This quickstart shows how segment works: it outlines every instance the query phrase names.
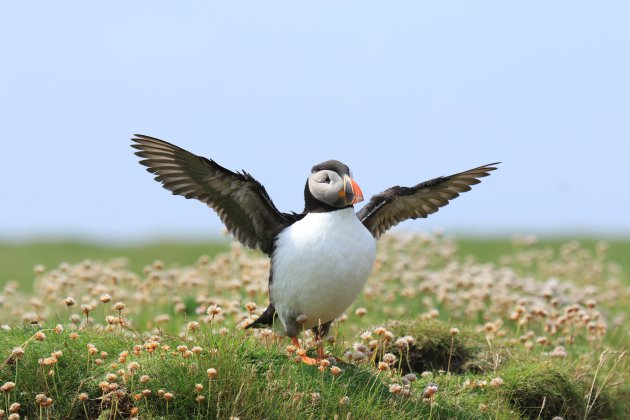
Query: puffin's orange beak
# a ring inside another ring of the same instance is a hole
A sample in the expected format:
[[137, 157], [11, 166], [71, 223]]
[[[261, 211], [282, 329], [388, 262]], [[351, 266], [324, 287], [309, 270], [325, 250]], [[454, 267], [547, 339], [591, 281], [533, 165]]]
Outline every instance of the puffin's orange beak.
[[344, 187], [339, 192], [339, 196], [344, 199], [346, 204], [355, 204], [364, 200], [363, 195], [361, 190], [357, 183], [351, 178], [347, 175], [344, 175], [343, 178], [344, 183]]

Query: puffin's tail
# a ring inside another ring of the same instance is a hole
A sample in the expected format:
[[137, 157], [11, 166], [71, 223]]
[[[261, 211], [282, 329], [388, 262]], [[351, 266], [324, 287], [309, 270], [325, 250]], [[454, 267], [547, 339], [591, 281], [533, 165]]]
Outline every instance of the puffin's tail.
[[276, 316], [276, 312], [274, 306], [271, 304], [269, 304], [265, 311], [252, 323], [246, 326], [245, 328], [261, 328], [273, 325], [274, 319]]

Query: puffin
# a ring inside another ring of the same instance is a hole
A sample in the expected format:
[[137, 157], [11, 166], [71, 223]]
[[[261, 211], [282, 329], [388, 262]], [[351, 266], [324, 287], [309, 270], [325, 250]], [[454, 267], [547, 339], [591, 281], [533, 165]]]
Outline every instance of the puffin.
[[305, 364], [316, 364], [325, 357], [324, 340], [332, 324], [354, 301], [362, 290], [371, 272], [375, 260], [377, 240], [390, 228], [407, 219], [425, 218], [434, 213], [494, 171], [499, 161], [447, 176], [441, 176], [410, 187], [394, 186], [374, 196], [356, 213], [354, 206], [365, 198], [347, 165], [337, 160], [328, 160], [312, 167], [304, 188], [304, 210], [300, 213], [279, 211], [260, 182], [244, 171], [234, 172], [205, 157], [196, 155], [173, 144], [150, 136], [137, 134], [131, 140], [140, 161], [162, 186], [176, 195], [199, 200], [215, 211], [233, 237], [245, 246], [262, 252], [270, 257], [269, 304], [263, 313], [245, 328], [271, 327], [277, 335], [289, 337], [296, 348], [300, 348], [299, 333], [309, 329], [314, 332], [317, 345], [317, 358], [308, 357], [304, 351], [297, 352]]

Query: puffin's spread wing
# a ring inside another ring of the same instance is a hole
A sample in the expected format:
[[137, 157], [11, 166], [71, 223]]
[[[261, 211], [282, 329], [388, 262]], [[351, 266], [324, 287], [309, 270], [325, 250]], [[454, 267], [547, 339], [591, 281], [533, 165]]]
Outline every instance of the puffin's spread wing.
[[467, 171], [448, 176], [436, 178], [419, 184], [413, 187], [406, 187], [394, 186], [379, 194], [373, 196], [367, 204], [358, 212], [357, 216], [377, 240], [386, 231], [397, 224], [407, 219], [425, 218], [430, 214], [434, 213], [447, 204], [461, 193], [470, 190], [472, 185], [480, 183], [479, 178], [488, 176], [490, 171], [496, 170], [497, 162], [478, 167]]
[[162, 183], [164, 187], [175, 195], [181, 195], [188, 199], [195, 198], [203, 202], [216, 211], [230, 233], [244, 245], [255, 249], [259, 249], [270, 255], [273, 248], [273, 241], [278, 232], [298, 219], [300, 215], [282, 213], [278, 211], [262, 185], [246, 172], [238, 173], [233, 172], [204, 157], [195, 155], [173, 144], [148, 136], [136, 134], [132, 146], [140, 151], [134, 154], [144, 159], [139, 162], [146, 167], [148, 171], [157, 175], [154, 179]]

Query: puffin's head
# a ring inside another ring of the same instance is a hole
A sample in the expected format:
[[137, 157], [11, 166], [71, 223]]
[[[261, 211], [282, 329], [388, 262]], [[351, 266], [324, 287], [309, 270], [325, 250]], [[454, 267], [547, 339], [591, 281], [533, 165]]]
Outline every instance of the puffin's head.
[[358, 185], [351, 177], [350, 169], [344, 164], [336, 160], [328, 160], [313, 167], [306, 184], [305, 191], [306, 211], [338, 209], [348, 207], [363, 200], [362, 192]]

